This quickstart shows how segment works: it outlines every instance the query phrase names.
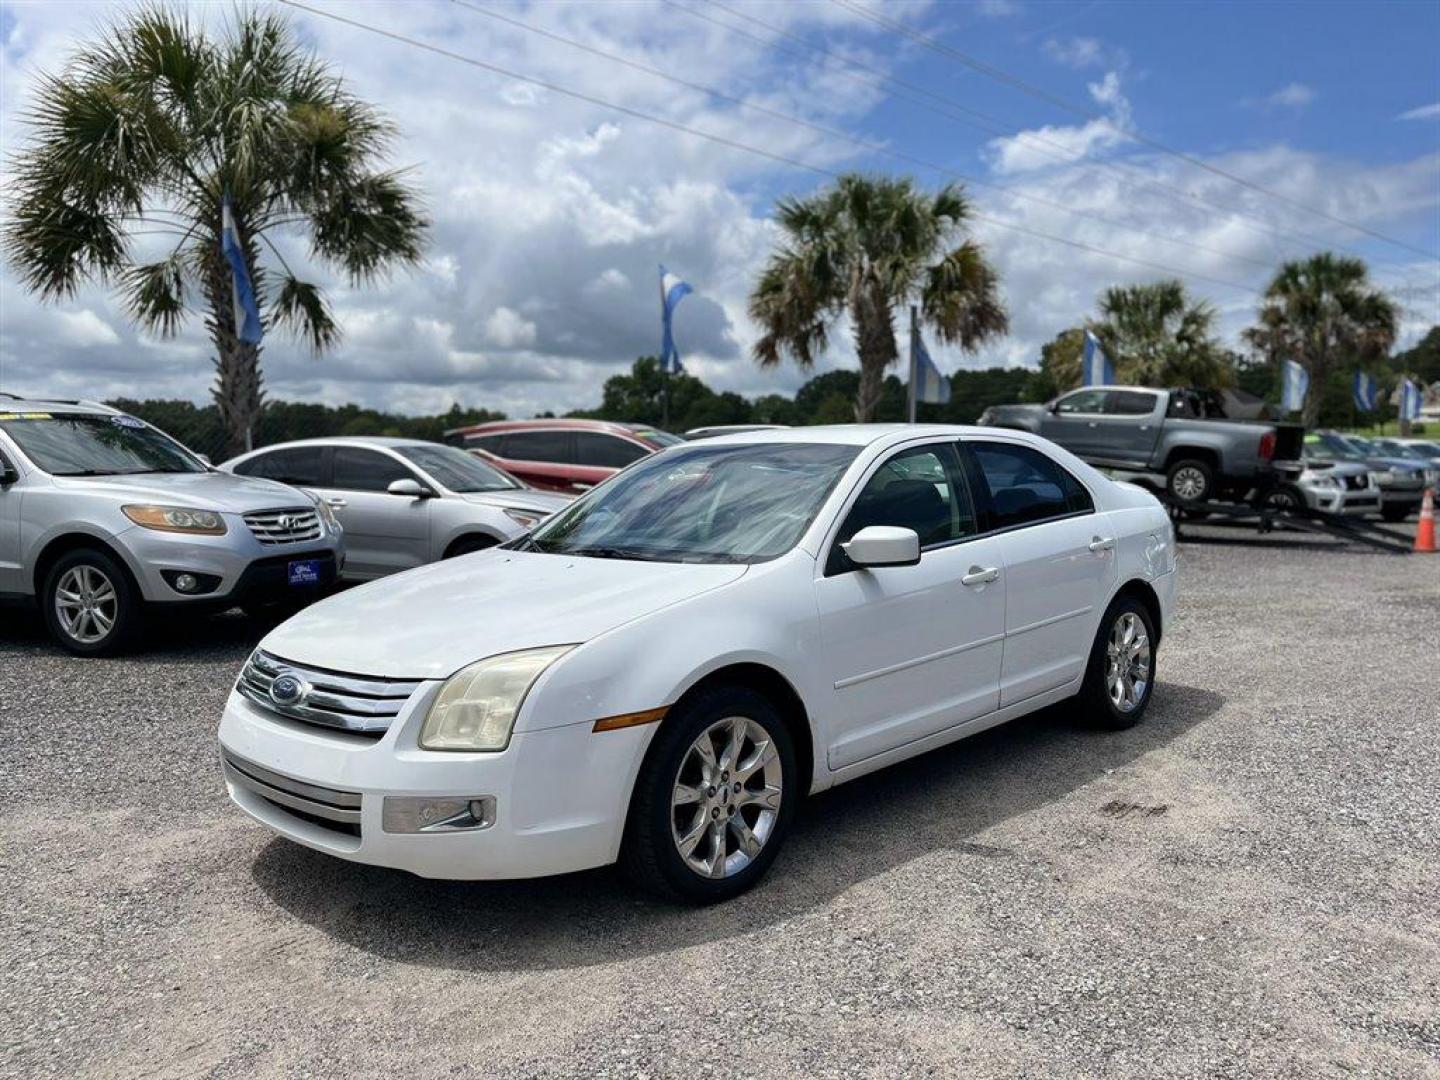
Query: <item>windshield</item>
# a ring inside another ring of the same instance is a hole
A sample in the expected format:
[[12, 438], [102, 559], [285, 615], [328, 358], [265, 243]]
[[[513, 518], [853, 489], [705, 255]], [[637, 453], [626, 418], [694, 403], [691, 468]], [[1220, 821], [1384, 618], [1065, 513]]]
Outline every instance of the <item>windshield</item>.
[[1417, 461], [1427, 461], [1427, 456], [1417, 447], [1388, 440], [1382, 439], [1374, 441], [1373, 445], [1387, 456], [1391, 457]]
[[1307, 435], [1304, 440], [1304, 454], [1309, 457], [1351, 460], [1359, 460], [1365, 455], [1349, 441], [1337, 435], [1324, 433], [1320, 434]]
[[633, 436], [647, 444], [663, 448], [683, 444], [686, 440], [671, 433], [657, 430], [644, 429], [632, 432]]
[[37, 467], [54, 476], [98, 476], [146, 473], [206, 473], [206, 466], [167, 436], [132, 417], [120, 415], [29, 413], [0, 413], [0, 430], [4, 430]]
[[1440, 457], [1440, 443], [1430, 442], [1414, 442], [1409, 444], [1413, 449], [1417, 451], [1423, 456], [1431, 459]]
[[521, 545], [530, 550], [586, 556], [673, 562], [752, 563], [773, 559], [791, 549], [805, 532], [830, 491], [859, 451], [855, 446], [788, 443], [716, 447], [690, 444], [640, 461], [537, 528]]
[[445, 488], [457, 493], [472, 493], [511, 490], [523, 487], [521, 483], [507, 473], [482, 461], [469, 452], [448, 446], [435, 445], [431, 446], [401, 446], [395, 448], [397, 453], [426, 471]]

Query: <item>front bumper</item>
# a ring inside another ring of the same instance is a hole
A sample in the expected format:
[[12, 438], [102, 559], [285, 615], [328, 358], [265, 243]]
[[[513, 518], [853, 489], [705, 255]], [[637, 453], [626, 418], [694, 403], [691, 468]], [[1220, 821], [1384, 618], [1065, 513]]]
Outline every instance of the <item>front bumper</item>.
[[[447, 753], [421, 750], [416, 742], [419, 727], [441, 683], [429, 681], [413, 695], [387, 732], [378, 740], [281, 719], [232, 691], [220, 723], [219, 740], [227, 788], [236, 806], [277, 833], [306, 846], [347, 860], [408, 871], [427, 878], [466, 880], [536, 877], [606, 865], [617, 857], [632, 785], [651, 730], [639, 727], [595, 734], [589, 720], [538, 731], [514, 733], [506, 750], [494, 753]], [[462, 831], [396, 833], [385, 830], [385, 796], [491, 799], [489, 823]]]
[[1375, 512], [1381, 507], [1378, 489], [1351, 490], [1343, 488], [1314, 486], [1301, 483], [1300, 487], [1312, 509], [1329, 513], [1348, 516], [1361, 516]]
[[[343, 533], [329, 530], [318, 539], [293, 544], [261, 545], [239, 520], [227, 515], [228, 533], [214, 537], [162, 532], [135, 526], [117, 534], [116, 542], [133, 573], [147, 602], [205, 607], [226, 607], [241, 603], [293, 595], [298, 597], [322, 591], [336, 580], [344, 564]], [[320, 579], [315, 586], [289, 586], [287, 570], [289, 562], [313, 559], [320, 563]], [[213, 587], [197, 595], [181, 593], [167, 580], [179, 571], [214, 579]]]

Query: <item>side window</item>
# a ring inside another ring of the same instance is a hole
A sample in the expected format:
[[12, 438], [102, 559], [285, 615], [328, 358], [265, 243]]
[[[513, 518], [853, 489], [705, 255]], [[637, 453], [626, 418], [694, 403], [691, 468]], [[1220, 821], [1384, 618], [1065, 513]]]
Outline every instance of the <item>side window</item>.
[[1056, 411], [1061, 414], [1081, 413], [1098, 414], [1103, 411], [1107, 392], [1102, 390], [1083, 390], [1065, 396], [1058, 401]]
[[1155, 411], [1156, 395], [1140, 391], [1111, 391], [1107, 400], [1105, 410], [1107, 414], [1130, 416], [1139, 416], [1148, 415]]
[[849, 512], [837, 537], [837, 543], [846, 543], [861, 529], [878, 524], [914, 529], [924, 548], [973, 535], [977, 530], [973, 506], [961, 472], [959, 456], [953, 444], [943, 443], [905, 449], [888, 459], [870, 478]]
[[1014, 444], [986, 442], [973, 442], [968, 444], [974, 455], [980, 475], [988, 491], [991, 514], [991, 528], [1004, 529], [1093, 510], [1093, 502], [1082, 484], [1048, 456], [1031, 447]]
[[1178, 393], [1171, 393], [1166, 412], [1167, 417], [1189, 419], [1198, 418], [1198, 412], [1193, 401], [1189, 395]]
[[604, 433], [576, 431], [575, 436], [575, 460], [580, 465], [600, 467], [622, 468], [649, 454], [644, 448], [621, 438]]
[[324, 467], [325, 447], [305, 447], [273, 451], [251, 459], [236, 468], [236, 473], [276, 480], [285, 483], [302, 486], [325, 486], [326, 480]]
[[336, 447], [334, 451], [332, 488], [364, 492], [385, 492], [391, 482], [402, 479], [417, 479], [414, 473], [401, 463], [386, 455], [371, 450], [354, 447]]
[[464, 446], [468, 449], [479, 449], [497, 456], [502, 456], [502, 445], [506, 435], [502, 433], [471, 437], [465, 441]]
[[571, 432], [562, 430], [550, 431], [519, 431], [509, 433], [504, 439], [502, 456], [509, 459], [551, 463], [573, 463]]

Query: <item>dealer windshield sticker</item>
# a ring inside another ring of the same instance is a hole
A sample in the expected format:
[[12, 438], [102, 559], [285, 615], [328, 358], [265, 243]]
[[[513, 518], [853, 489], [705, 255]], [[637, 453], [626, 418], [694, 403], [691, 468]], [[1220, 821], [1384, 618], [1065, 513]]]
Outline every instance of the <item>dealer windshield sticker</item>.
[[123, 415], [112, 416], [112, 423], [118, 426], [138, 429], [146, 427], [145, 423], [137, 418]]
[[7, 420], [48, 420], [53, 419], [52, 414], [39, 412], [28, 412], [24, 413], [0, 413], [0, 421]]

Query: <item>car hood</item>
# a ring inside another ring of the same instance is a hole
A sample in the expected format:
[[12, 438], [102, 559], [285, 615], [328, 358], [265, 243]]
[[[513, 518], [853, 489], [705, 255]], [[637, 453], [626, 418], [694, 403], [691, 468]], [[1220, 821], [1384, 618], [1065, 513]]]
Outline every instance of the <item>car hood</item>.
[[52, 477], [55, 486], [63, 490], [111, 496], [128, 502], [173, 505], [235, 513], [244, 513], [264, 509], [304, 506], [313, 501], [309, 496], [279, 482], [216, 471], [204, 473], [143, 474], [94, 477]]
[[1366, 464], [1371, 468], [1396, 472], [1424, 473], [1425, 464], [1408, 459], [1383, 457], [1370, 457], [1366, 459]]
[[743, 565], [678, 564], [577, 557], [492, 549], [472, 555], [448, 560], [373, 582], [326, 599], [282, 624], [260, 643], [265, 651], [292, 662], [353, 674], [409, 679], [444, 678], [474, 661], [510, 651], [552, 645], [581, 643], [645, 615], [738, 580], [749, 569]]
[[507, 489], [502, 491], [470, 493], [462, 495], [465, 500], [472, 503], [503, 508], [507, 507], [516, 509], [529, 510], [548, 515], [568, 505], [573, 500], [571, 496], [555, 493], [549, 493], [528, 489]]

